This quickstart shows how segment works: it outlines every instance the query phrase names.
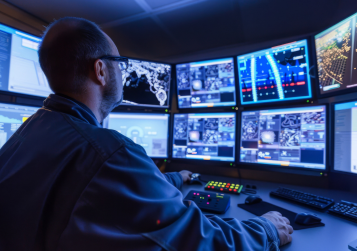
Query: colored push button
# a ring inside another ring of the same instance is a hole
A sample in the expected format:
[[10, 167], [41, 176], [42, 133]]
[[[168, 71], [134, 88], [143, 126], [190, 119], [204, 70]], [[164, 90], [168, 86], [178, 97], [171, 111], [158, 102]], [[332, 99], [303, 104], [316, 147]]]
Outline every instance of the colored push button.
[[210, 186], [207, 187], [210, 188]]
[[235, 192], [238, 190], [236, 189], [232, 190]]
[[232, 191], [231, 187], [229, 190], [230, 191]]
[[223, 188], [220, 188], [221, 191], [223, 191]]

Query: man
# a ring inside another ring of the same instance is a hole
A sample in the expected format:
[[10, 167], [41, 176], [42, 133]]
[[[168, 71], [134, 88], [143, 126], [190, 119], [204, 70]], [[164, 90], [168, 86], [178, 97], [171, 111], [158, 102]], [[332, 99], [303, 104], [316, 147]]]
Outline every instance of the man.
[[[194, 203], [184, 203], [181, 192], [176, 188], [182, 185], [182, 179], [178, 173], [165, 178], [140, 146], [116, 131], [101, 128], [102, 121], [115, 106], [119, 105], [123, 98], [122, 73], [124, 67], [118, 51], [112, 40], [92, 22], [78, 18], [63, 18], [48, 26], [39, 50], [39, 61], [54, 93], [44, 101], [44, 106], [23, 124], [0, 151], [0, 250], [87, 250], [243, 250], [278, 250], [278, 246], [290, 242], [292, 230], [288, 220], [276, 212], [271, 212], [263, 216], [242, 222], [235, 219], [222, 219], [216, 216], [204, 216]], [[183, 172], [184, 179], [188, 178], [190, 172]]]

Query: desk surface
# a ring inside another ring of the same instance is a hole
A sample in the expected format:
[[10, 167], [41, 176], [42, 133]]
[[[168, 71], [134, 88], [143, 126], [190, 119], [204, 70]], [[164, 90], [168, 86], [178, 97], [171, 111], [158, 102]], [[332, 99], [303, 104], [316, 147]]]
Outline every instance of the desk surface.
[[[257, 193], [263, 200], [297, 213], [304, 212], [312, 212], [318, 215], [327, 226], [321, 227], [313, 228], [294, 231], [292, 235], [293, 239], [292, 242], [282, 247], [281, 250], [296, 251], [341, 251], [348, 250], [348, 244], [357, 238], [357, 223], [352, 222], [327, 213], [321, 212], [309, 207], [273, 197], [269, 195], [270, 191], [276, 190], [280, 186], [298, 190], [334, 199], [337, 202], [344, 200], [352, 202], [357, 202], [357, 194], [334, 190], [295, 186], [291, 186], [286, 184], [282, 184], [249, 180], [241, 180], [244, 185], [248, 184], [257, 186]], [[223, 218], [230, 217], [240, 220], [245, 220], [256, 217], [256, 216], [238, 207], [237, 204], [243, 204], [247, 195], [231, 195], [231, 205], [225, 214], [218, 215]], [[235, 183], [239, 183], [239, 179], [205, 175], [201, 179]], [[184, 198], [190, 190], [204, 190], [204, 186], [195, 184], [191, 185], [184, 184], [182, 191]]]

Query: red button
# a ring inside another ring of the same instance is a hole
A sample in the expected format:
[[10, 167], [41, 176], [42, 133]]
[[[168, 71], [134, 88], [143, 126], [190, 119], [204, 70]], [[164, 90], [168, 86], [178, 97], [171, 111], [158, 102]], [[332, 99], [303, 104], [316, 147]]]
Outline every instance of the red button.
[[234, 189], [234, 193], [235, 192], [238, 190]]
[[221, 191], [223, 191], [223, 188], [220, 188]]
[[214, 186], [212, 186], [212, 189], [214, 189]]
[[226, 187], [227, 188], [229, 188], [228, 184]]
[[232, 189], [229, 189], [229, 191], [232, 191]]
[[207, 187], [210, 188], [210, 186]]
[[230, 186], [230, 183], [226, 184], [229, 186]]

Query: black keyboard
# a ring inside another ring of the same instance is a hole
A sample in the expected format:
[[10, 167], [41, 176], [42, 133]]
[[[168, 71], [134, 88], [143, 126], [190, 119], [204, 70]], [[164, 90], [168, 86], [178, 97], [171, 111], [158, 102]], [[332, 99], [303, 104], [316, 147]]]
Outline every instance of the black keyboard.
[[327, 211], [330, 213], [335, 214], [356, 222], [357, 220], [357, 203], [354, 203], [342, 200], [341, 202], [337, 203]]
[[304, 204], [321, 210], [325, 209], [330, 206], [334, 204], [334, 200], [332, 199], [312, 194], [299, 191], [280, 187], [275, 191], [270, 192], [270, 195], [289, 200], [294, 201], [298, 203]]

